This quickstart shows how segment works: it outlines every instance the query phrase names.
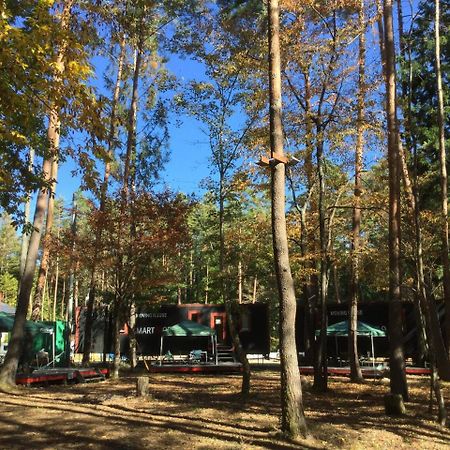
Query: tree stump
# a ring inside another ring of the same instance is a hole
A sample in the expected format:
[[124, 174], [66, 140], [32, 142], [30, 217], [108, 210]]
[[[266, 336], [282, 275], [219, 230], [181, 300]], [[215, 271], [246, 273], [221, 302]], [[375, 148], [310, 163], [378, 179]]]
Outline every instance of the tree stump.
[[384, 396], [385, 410], [385, 414], [393, 416], [400, 416], [406, 414], [406, 409], [404, 404], [402, 395], [398, 394], [388, 394]]
[[136, 393], [137, 397], [147, 397], [149, 394], [149, 377], [145, 377], [143, 376], [137, 378], [136, 389]]

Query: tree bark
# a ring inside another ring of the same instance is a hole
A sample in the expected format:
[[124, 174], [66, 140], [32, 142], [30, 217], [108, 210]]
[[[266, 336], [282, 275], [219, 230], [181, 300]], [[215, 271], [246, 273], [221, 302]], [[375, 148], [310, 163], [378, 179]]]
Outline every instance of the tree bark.
[[[44, 188], [39, 191], [36, 205], [33, 223], [33, 231], [30, 237], [29, 248], [22, 278], [20, 284], [20, 289], [17, 303], [14, 323], [4, 363], [0, 370], [0, 390], [5, 391], [12, 390], [15, 385], [15, 378], [18, 366], [19, 360], [22, 354], [25, 335], [25, 326], [33, 280], [38, 253], [41, 234], [43, 228], [48, 196], [48, 190]], [[59, 134], [59, 121], [55, 112], [51, 117], [48, 132], [50, 142], [54, 142], [54, 140]], [[50, 182], [52, 159], [44, 159], [42, 171], [45, 177], [45, 181]]]
[[114, 353], [113, 368], [111, 376], [114, 380], [119, 378], [120, 361], [121, 356], [120, 349], [120, 321], [119, 302], [116, 297], [116, 305], [114, 319], [113, 333]]
[[441, 202], [441, 237], [442, 241], [441, 246], [443, 273], [443, 280], [445, 311], [445, 320], [446, 342], [447, 353], [450, 357], [450, 272], [449, 249], [448, 201], [448, 193], [447, 184], [448, 182], [446, 156], [445, 129], [444, 94], [443, 93], [440, 48], [440, 0], [435, 0], [435, 65], [436, 89], [438, 101], [437, 116], [437, 120], [439, 132], [439, 150], [440, 172]]
[[136, 384], [136, 393], [137, 397], [147, 397], [149, 394], [149, 377], [143, 376], [139, 376], [141, 377], [137, 377]]
[[43, 307], [44, 291], [47, 275], [50, 257], [50, 244], [54, 218], [54, 210], [55, 192], [57, 179], [58, 165], [58, 160], [55, 154], [52, 164], [51, 176], [52, 182], [49, 195], [45, 231], [45, 237], [43, 240], [43, 248], [38, 277], [37, 285], [35, 291], [32, 308], [31, 320], [36, 321], [41, 317], [41, 310]]
[[[118, 62], [118, 69], [111, 107], [110, 125], [108, 137], [108, 160], [105, 164], [105, 169], [103, 182], [101, 188], [101, 192], [99, 209], [101, 213], [105, 210], [107, 190], [111, 169], [111, 162], [114, 156], [114, 141], [116, 133], [116, 124], [117, 108], [119, 99], [125, 55], [126, 43], [125, 35], [123, 33], [120, 43], [120, 54]], [[93, 312], [94, 308], [96, 291], [96, 280], [97, 262], [95, 259], [91, 269], [89, 293], [86, 311], [86, 317], [84, 335], [85, 335], [82, 361], [83, 365], [89, 364], [92, 341]], [[101, 241], [101, 229], [99, 229], [96, 238], [96, 244]]]
[[[290, 267], [289, 259], [285, 212], [285, 165], [281, 163], [272, 166], [271, 196], [272, 200], [272, 230], [275, 268], [279, 293], [280, 325], [281, 396], [281, 431], [291, 438], [296, 438], [300, 435], [307, 436], [308, 432], [303, 408], [300, 376], [295, 338], [296, 299], [294, 285]], [[268, 0], [269, 84], [270, 106], [270, 132], [271, 154], [284, 154], [283, 143], [281, 83], [281, 65], [279, 23], [279, 7], [278, 0]]]
[[359, 71], [358, 90], [358, 100], [357, 136], [355, 158], [355, 174], [354, 195], [352, 242], [351, 293], [349, 315], [349, 325], [348, 348], [350, 367], [350, 379], [354, 382], [362, 382], [363, 380], [359, 359], [357, 336], [358, 308], [360, 286], [359, 279], [360, 246], [361, 216], [360, 199], [362, 190], [361, 177], [363, 166], [364, 130], [366, 79], [365, 72], [366, 42], [365, 35], [366, 29], [364, 8], [365, 4], [364, 0], [361, 0], [359, 10], [359, 25], [360, 29], [358, 67]]
[[58, 291], [59, 271], [59, 257], [58, 255], [56, 259], [55, 276], [54, 286], [53, 299], [53, 303], [52, 320], [56, 322], [56, 317], [57, 299]]
[[[22, 277], [24, 269], [26, 263], [26, 259], [28, 250], [30, 234], [23, 232], [22, 235], [21, 249], [20, 268], [20, 277]], [[24, 210], [24, 221], [25, 225], [29, 223], [30, 217], [30, 207], [31, 199], [29, 194], [25, 203]], [[30, 172], [33, 170], [34, 157], [35, 153], [33, 148], [30, 148], [29, 153], [29, 163], [28, 168]]]
[[392, 8], [392, 0], [385, 0], [383, 12], [384, 18], [384, 35], [386, 82], [386, 109], [388, 132], [389, 197], [389, 324], [390, 368], [390, 387], [391, 395], [397, 399], [399, 395], [404, 401], [408, 401], [408, 393], [406, 377], [404, 352], [402, 344], [403, 330], [401, 295], [400, 242], [400, 167], [397, 113], [395, 55]]
[[136, 305], [134, 301], [132, 301], [130, 306], [129, 317], [129, 331], [130, 353], [129, 357], [131, 368], [134, 370], [137, 366], [137, 344], [135, 328], [136, 326]]
[[318, 124], [316, 135], [318, 140], [317, 147], [317, 165], [319, 185], [319, 200], [318, 204], [319, 218], [319, 231], [320, 251], [319, 274], [319, 297], [320, 319], [320, 334], [316, 344], [316, 354], [314, 372], [314, 388], [323, 393], [327, 390], [328, 378], [327, 353], [327, 307], [326, 298], [327, 300], [328, 266], [327, 237], [326, 226], [325, 201], [325, 186], [323, 145], [322, 130]]
[[[33, 231], [31, 235], [23, 275], [21, 279], [14, 323], [4, 363], [0, 370], [0, 390], [9, 391], [15, 389], [15, 379], [20, 357], [22, 353], [25, 334], [25, 326], [33, 280], [44, 221], [48, 200], [48, 188], [42, 188], [39, 192], [36, 204], [33, 225]], [[47, 154], [43, 162], [42, 170], [45, 182], [50, 183], [53, 159], [57, 156], [59, 150], [60, 128], [60, 118], [58, 108], [53, 104], [49, 114], [48, 132], [47, 132], [49, 147]], [[64, 40], [55, 60], [55, 83], [59, 82], [64, 71], [64, 59], [66, 44]], [[66, 30], [69, 25], [73, 0], [65, 0], [60, 20], [62, 30]]]

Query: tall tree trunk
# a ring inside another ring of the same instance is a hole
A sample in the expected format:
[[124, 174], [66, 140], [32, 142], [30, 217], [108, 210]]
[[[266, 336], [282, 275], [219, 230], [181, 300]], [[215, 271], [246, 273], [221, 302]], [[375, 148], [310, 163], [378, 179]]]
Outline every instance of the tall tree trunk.
[[395, 54], [392, 8], [392, 0], [384, 0], [384, 35], [386, 82], [386, 109], [388, 132], [389, 197], [389, 325], [390, 367], [390, 389], [392, 396], [401, 395], [404, 400], [408, 401], [408, 393], [406, 377], [404, 352], [402, 344], [403, 334], [402, 308], [401, 301], [400, 236], [400, 165], [397, 114]]
[[360, 365], [357, 338], [358, 306], [360, 286], [359, 272], [361, 216], [360, 199], [362, 190], [361, 177], [363, 166], [364, 128], [366, 80], [365, 73], [366, 43], [365, 34], [366, 30], [365, 15], [365, 4], [364, 0], [360, 0], [359, 19], [360, 34], [359, 37], [359, 47], [358, 68], [359, 70], [357, 136], [355, 158], [355, 173], [354, 196], [352, 242], [351, 296], [350, 300], [349, 319], [348, 351], [350, 364], [350, 379], [354, 382], [361, 382], [363, 379]]
[[[105, 168], [104, 177], [101, 188], [100, 204], [99, 209], [102, 214], [105, 210], [106, 198], [111, 168], [111, 162], [114, 157], [114, 141], [116, 133], [116, 120], [123, 70], [125, 56], [126, 42], [125, 35], [123, 34], [120, 41], [120, 54], [118, 62], [118, 67], [111, 107], [111, 112], [108, 139], [108, 159], [105, 164]], [[96, 280], [97, 262], [95, 259], [91, 269], [88, 301], [86, 309], [86, 317], [84, 334], [85, 336], [82, 363], [85, 365], [89, 364], [92, 341], [93, 312], [94, 308], [96, 291]], [[101, 229], [99, 229], [96, 235], [95, 241], [97, 245], [101, 238]]]
[[139, 94], [138, 89], [143, 52], [143, 36], [140, 36], [135, 55], [131, 103], [129, 112], [127, 128], [127, 146], [124, 167], [124, 173], [123, 186], [124, 198], [127, 203], [128, 197], [133, 183], [132, 177], [133, 178], [135, 170], [134, 166], [135, 162], [136, 142], [136, 126]]
[[240, 305], [243, 301], [243, 283], [242, 279], [243, 279], [242, 267], [242, 263], [241, 259], [239, 259], [238, 264], [238, 268], [237, 272], [238, 272], [237, 276], [238, 298], [238, 302]]
[[46, 293], [48, 298], [47, 290], [48, 292], [48, 287], [47, 276], [46, 274], [44, 281], [44, 286], [42, 292], [42, 304], [40, 310], [40, 317], [38, 317], [38, 321], [40, 319], [42, 322], [44, 319], [45, 307], [45, 303], [46, 295]]
[[[308, 205], [310, 202], [310, 209], [312, 214], [317, 211], [317, 205], [314, 199], [313, 192], [316, 178], [314, 170], [313, 157], [314, 147], [313, 134], [313, 122], [311, 102], [312, 98], [309, 66], [303, 73], [305, 85], [305, 98], [306, 140], [305, 170], [307, 182], [308, 199], [304, 204], [300, 211], [301, 225], [301, 238], [302, 256], [306, 257], [308, 252], [315, 253], [316, 242], [315, 235], [315, 231], [308, 233], [307, 224], [307, 215]], [[304, 300], [305, 316], [304, 325], [305, 357], [305, 361], [313, 363], [315, 352], [315, 320], [318, 298], [318, 292], [316, 279], [316, 275], [311, 275], [309, 280], [304, 285], [302, 291]], [[315, 265], [313, 258], [306, 258], [306, 264], [314, 273]]]
[[435, 65], [436, 87], [438, 102], [437, 118], [439, 133], [439, 149], [440, 171], [441, 201], [441, 221], [442, 247], [443, 281], [445, 309], [445, 320], [446, 342], [447, 353], [450, 357], [450, 272], [449, 249], [448, 201], [448, 192], [447, 185], [448, 181], [446, 157], [445, 128], [444, 98], [443, 94], [440, 49], [440, 0], [435, 0]]
[[[45, 213], [47, 205], [48, 195], [48, 190], [44, 188], [39, 191], [36, 205], [33, 223], [33, 230], [31, 234], [24, 271], [21, 280], [19, 293], [17, 303], [14, 323], [4, 363], [0, 370], [0, 390], [5, 391], [12, 390], [15, 385], [15, 378], [18, 366], [19, 360], [22, 354], [25, 335], [25, 326], [29, 303], [30, 296], [32, 288], [41, 235], [44, 224]], [[49, 136], [50, 142], [54, 142], [54, 138], [58, 136], [57, 127], [59, 127], [59, 122], [56, 118], [58, 114], [51, 114], [52, 119], [49, 126]], [[50, 181], [52, 159], [44, 159], [42, 171], [46, 181]]]
[[[279, 294], [280, 326], [281, 396], [281, 431], [291, 438], [296, 438], [300, 435], [306, 436], [308, 432], [303, 408], [302, 393], [295, 338], [296, 299], [294, 285], [290, 267], [289, 259], [285, 212], [285, 165], [281, 163], [272, 166], [272, 183], [271, 187], [272, 209], [272, 225], [274, 260]], [[281, 64], [279, 26], [279, 7], [278, 0], [268, 0], [269, 85], [270, 103], [270, 132], [271, 154], [283, 155], [282, 103], [281, 94]]]
[[236, 323], [234, 318], [240, 316], [240, 311], [236, 311], [237, 304], [233, 305], [232, 302], [226, 297], [225, 304], [226, 315], [233, 345], [234, 351], [239, 361], [242, 365], [242, 375], [241, 394], [244, 399], [249, 396], [251, 385], [251, 368], [245, 350], [243, 349]]
[[58, 165], [58, 160], [56, 154], [53, 159], [51, 175], [52, 182], [49, 194], [45, 233], [45, 237], [43, 240], [43, 248], [38, 275], [38, 279], [33, 300], [32, 309], [31, 320], [36, 321], [41, 317], [41, 311], [44, 298], [44, 290], [48, 269], [50, 257], [50, 244], [54, 218], [54, 212], [55, 192], [57, 179]]
[[59, 256], [57, 256], [56, 260], [55, 275], [54, 288], [53, 297], [52, 318], [53, 321], [56, 321], [56, 317], [57, 297], [58, 291], [59, 271]]
[[[24, 270], [28, 250], [30, 234], [23, 231], [22, 236], [21, 248], [20, 269], [20, 277], [22, 277]], [[31, 198], [28, 194], [27, 197], [24, 208], [24, 220], [25, 224], [29, 223], [30, 217], [30, 208]], [[29, 156], [28, 169], [31, 173], [33, 169], [34, 155], [35, 153], [33, 148], [30, 148], [29, 152]]]
[[76, 315], [76, 309], [74, 310], [74, 291], [76, 264], [73, 260], [73, 256], [75, 252], [75, 246], [77, 230], [77, 204], [76, 193], [74, 193], [72, 200], [72, 217], [71, 230], [72, 248], [72, 252], [70, 264], [70, 269], [68, 283], [67, 288], [66, 319], [69, 323], [69, 327], [72, 331], [72, 325], [74, 322], [74, 311]]
[[129, 356], [131, 368], [134, 370], [137, 366], [137, 344], [135, 328], [136, 328], [136, 305], [134, 301], [130, 304], [129, 321], [129, 330], [130, 354]]
[[119, 378], [120, 361], [121, 356], [120, 351], [120, 315], [119, 306], [120, 302], [116, 296], [115, 302], [116, 300], [116, 305], [115, 309], [113, 331], [113, 343], [114, 353], [113, 368], [111, 376], [114, 380]]
[[[22, 353], [25, 333], [25, 326], [33, 280], [44, 221], [48, 200], [48, 189], [40, 189], [37, 199], [33, 224], [33, 231], [31, 235], [23, 275], [21, 279], [14, 323], [4, 363], [0, 370], [0, 390], [12, 390], [15, 386], [15, 378], [20, 357]], [[49, 150], [43, 162], [42, 170], [45, 182], [50, 182], [51, 178], [52, 163], [59, 150], [60, 128], [60, 118], [58, 108], [53, 104], [49, 114], [48, 133]], [[64, 71], [64, 57], [67, 43], [63, 42], [56, 57], [54, 81], [58, 84]], [[61, 30], [65, 30], [69, 27], [71, 8], [74, 0], [66, 0], [64, 4], [60, 19]]]
[[225, 269], [225, 244], [224, 217], [225, 207], [224, 209], [225, 198], [224, 173], [219, 169], [219, 265], [221, 281], [221, 291], [222, 297], [225, 307], [231, 337], [235, 353], [239, 361], [242, 365], [243, 370], [242, 375], [241, 394], [244, 398], [249, 395], [251, 386], [251, 370], [247, 355], [243, 348], [236, 325], [235, 317], [239, 317], [241, 310], [236, 310], [233, 306], [233, 300], [230, 298], [226, 288]]
[[63, 280], [63, 285], [62, 290], [60, 307], [61, 311], [60, 314], [61, 320], [63, 320], [67, 321], [66, 312], [67, 308], [66, 307], [67, 304], [66, 299], [66, 283], [67, 285], [66, 277], [64, 277]]
[[[142, 62], [144, 40], [142, 30], [141, 32], [135, 54], [132, 95], [132, 99], [129, 114], [127, 144], [127, 150], [126, 155], [123, 185], [125, 191], [124, 200], [127, 207], [131, 209], [131, 216], [132, 218], [130, 226], [131, 246], [131, 256], [134, 252], [134, 242], [136, 234], [136, 229], [134, 213], [135, 183], [136, 172], [137, 120], [139, 93], [138, 89]], [[137, 342], [135, 336], [136, 314], [134, 294], [132, 294], [130, 300], [129, 308], [130, 344], [130, 356], [132, 368], [136, 368], [137, 358], [137, 352], [136, 348]], [[131, 198], [127, 198], [129, 193], [131, 193]]]
[[412, 53], [411, 46], [406, 47], [404, 38], [403, 13], [402, 2], [397, 1], [398, 21], [398, 33], [400, 45], [400, 58], [404, 61], [408, 61], [408, 76], [402, 76], [401, 81], [401, 94], [406, 102], [406, 106], [403, 110], [405, 129], [404, 137], [406, 146], [410, 153], [414, 152], [414, 175], [416, 192], [413, 192], [412, 185], [410, 179], [406, 153], [402, 144], [402, 135], [398, 136], [405, 192], [407, 196], [407, 204], [410, 211], [410, 218], [414, 235], [415, 246], [415, 283], [418, 288], [414, 293], [414, 311], [416, 323], [418, 339], [417, 350], [412, 359], [421, 364], [427, 354], [426, 345], [426, 339], [425, 326], [420, 297], [422, 288], [421, 283], [424, 283], [423, 277], [421, 278], [419, 267], [424, 261], [418, 261], [419, 252], [417, 245], [422, 246], [417, 185], [417, 150], [412, 133], [412, 66], [411, 57]]
[[209, 262], [207, 259], [206, 268], [206, 278], [205, 295], [205, 304], [208, 304], [209, 300]]
[[320, 334], [316, 344], [316, 348], [314, 374], [314, 388], [323, 393], [327, 390], [328, 378], [327, 353], [327, 305], [328, 261], [327, 242], [326, 223], [325, 200], [325, 183], [324, 168], [323, 139], [322, 135], [323, 131], [318, 125], [316, 135], [318, 140], [317, 147], [317, 168], [319, 184], [319, 199], [318, 203], [319, 219], [320, 260], [319, 263], [319, 297], [320, 319]]

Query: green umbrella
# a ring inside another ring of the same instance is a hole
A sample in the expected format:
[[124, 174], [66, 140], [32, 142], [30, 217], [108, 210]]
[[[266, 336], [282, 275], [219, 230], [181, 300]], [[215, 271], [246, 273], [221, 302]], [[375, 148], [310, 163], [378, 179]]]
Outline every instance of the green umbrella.
[[210, 328], [206, 326], [192, 321], [186, 320], [179, 323], [164, 329], [161, 335], [160, 350], [160, 365], [162, 365], [163, 353], [163, 341], [164, 337], [170, 336], [183, 337], [211, 337], [211, 341], [214, 355], [216, 360], [216, 365], [218, 364], [217, 347], [217, 341], [216, 330]]
[[[357, 336], [363, 336], [384, 337], [386, 336], [386, 332], [380, 328], [366, 323], [358, 320], [357, 325]], [[327, 336], [348, 336], [349, 326], [348, 319], [331, 325], [327, 327]], [[320, 335], [320, 330], [316, 330], [316, 335]]]
[[[372, 366], [375, 371], [375, 361], [374, 346], [373, 337], [386, 337], [386, 332], [380, 328], [366, 323], [365, 322], [357, 321], [357, 336], [365, 336], [370, 337], [371, 341], [372, 355]], [[349, 332], [349, 324], [348, 319], [328, 326], [326, 331], [328, 336], [335, 336], [336, 340], [336, 350], [338, 354], [337, 345], [337, 336], [348, 336]], [[320, 335], [320, 329], [315, 331], [316, 336]]]

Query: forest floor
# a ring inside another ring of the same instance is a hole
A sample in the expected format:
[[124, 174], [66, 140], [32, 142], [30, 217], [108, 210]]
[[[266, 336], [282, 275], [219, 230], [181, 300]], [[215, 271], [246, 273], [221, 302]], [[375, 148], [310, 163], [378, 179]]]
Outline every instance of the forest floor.
[[[311, 388], [312, 377], [303, 377], [305, 411], [312, 438], [294, 443], [283, 440], [277, 432], [279, 413], [279, 374], [275, 370], [254, 371], [252, 381], [252, 394], [245, 404], [239, 394], [241, 379], [239, 375], [215, 375], [149, 374], [151, 395], [147, 398], [136, 398], [136, 375], [130, 376], [126, 374], [119, 379], [96, 383], [65, 386], [57, 385], [42, 387], [24, 388], [21, 395], [0, 395], [0, 449], [195, 449], [291, 449], [295, 448], [326, 449], [450, 449], [450, 429], [444, 429], [434, 422], [436, 410], [432, 416], [428, 412], [428, 377], [409, 377], [411, 401], [407, 405], [407, 415], [400, 418], [387, 417], [384, 413], [383, 396], [388, 390], [388, 380], [368, 381], [362, 385], [353, 385], [345, 378], [330, 378], [328, 394], [315, 394]], [[450, 383], [444, 386], [446, 401], [450, 404]]]

